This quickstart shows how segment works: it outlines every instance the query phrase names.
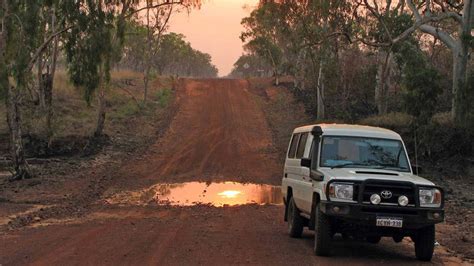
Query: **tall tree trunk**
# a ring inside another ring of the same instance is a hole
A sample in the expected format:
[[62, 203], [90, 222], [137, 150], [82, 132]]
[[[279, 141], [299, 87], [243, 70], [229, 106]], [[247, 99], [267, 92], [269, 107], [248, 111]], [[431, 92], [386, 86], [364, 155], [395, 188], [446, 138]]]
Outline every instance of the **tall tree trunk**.
[[391, 84], [391, 80], [390, 77], [391, 73], [392, 55], [391, 51], [388, 52], [380, 49], [378, 53], [378, 65], [376, 79], [375, 97], [375, 101], [377, 108], [379, 114], [386, 114], [388, 110], [388, 104], [387, 106], [388, 96], [388, 90]]
[[[145, 104], [146, 103], [148, 95], [148, 88], [150, 72], [151, 57], [152, 51], [151, 53], [152, 45], [152, 33], [150, 23], [150, 9], [147, 9], [146, 13], [147, 25], [147, 45], [148, 47], [146, 52], [145, 53], [146, 58], [145, 59], [144, 80], [144, 96], [143, 100]], [[151, 5], [151, 1], [147, 1], [147, 6]]]
[[104, 78], [104, 70], [103, 66], [99, 66], [99, 78], [98, 95], [97, 99], [98, 103], [97, 118], [97, 123], [96, 128], [94, 133], [94, 137], [100, 137], [103, 135], [103, 131], [105, 123], [106, 115], [106, 104], [105, 93], [107, 82]]
[[5, 51], [7, 47], [8, 33], [6, 25], [5, 27], [4, 19], [9, 17], [9, 6], [8, 1], [2, 1], [1, 6], [4, 11], [3, 17], [0, 23], [0, 90], [6, 93], [5, 101], [7, 110], [6, 115], [9, 128], [11, 157], [14, 165], [15, 174], [13, 179], [20, 179], [33, 177], [24, 155], [24, 150], [22, 140], [22, 129], [21, 118], [18, 105], [19, 99], [19, 88], [10, 85], [5, 55]]
[[99, 137], [103, 135], [103, 131], [105, 123], [106, 115], [106, 106], [105, 91], [106, 87], [102, 79], [98, 88], [98, 99], [97, 124], [96, 129], [94, 133], [94, 137]]
[[145, 103], [147, 102], [148, 94], [148, 88], [149, 82], [150, 70], [148, 62], [146, 68], [145, 66], [144, 81], [144, 93], [143, 102]]
[[[453, 121], [459, 125], [464, 125], [467, 117], [465, 114], [471, 104], [469, 99], [472, 92], [467, 91], [467, 63], [469, 59], [469, 52], [473, 36], [472, 33], [474, 18], [474, 0], [463, 0], [461, 16], [455, 16], [459, 29], [458, 34], [452, 34], [438, 27], [428, 24], [421, 24], [417, 29], [438, 39], [446, 45], [453, 52], [453, 79], [452, 90], [453, 94], [451, 114]], [[430, 9], [424, 10], [427, 15], [422, 16], [412, 0], [406, 1], [408, 7], [412, 12], [417, 23], [422, 23], [424, 18], [431, 16]], [[402, 40], [410, 34], [416, 28], [411, 27], [401, 35], [403, 38], [396, 38], [397, 41]], [[440, 16], [447, 14], [443, 12]], [[409, 34], [405, 34], [407, 31]]]
[[472, 99], [469, 94], [472, 94], [473, 92], [468, 91], [467, 76], [468, 54], [468, 46], [461, 42], [458, 49], [453, 50], [453, 76], [452, 93], [453, 93], [451, 114], [452, 118], [457, 124], [462, 125], [465, 121], [467, 113], [470, 109], [469, 106], [473, 104], [470, 100]]
[[[58, 46], [59, 40], [58, 36], [55, 36], [52, 49], [52, 59], [51, 66], [48, 72], [49, 72], [47, 83], [45, 87], [45, 93], [46, 121], [46, 125], [48, 148], [51, 144], [53, 135], [52, 122], [53, 112], [53, 108], [52, 104], [54, 80], [58, 54]], [[52, 32], [56, 32], [56, 10], [53, 6], [52, 13], [52, 20], [51, 22]]]
[[42, 78], [44, 93], [44, 102], [45, 106], [44, 108], [46, 119], [46, 135], [48, 146], [49, 147], [51, 143], [53, 133], [52, 126], [52, 117], [53, 113], [52, 108], [52, 98], [53, 84], [53, 80], [54, 78], [52, 73], [48, 73], [43, 75], [43, 80]]
[[317, 119], [320, 120], [324, 119], [325, 117], [324, 97], [324, 73], [323, 71], [324, 63], [322, 59], [320, 61], [318, 78], [317, 85]]
[[24, 150], [22, 140], [22, 132], [21, 117], [19, 109], [19, 89], [9, 85], [7, 92], [6, 102], [7, 112], [7, 120], [9, 128], [10, 138], [10, 146], [11, 154], [14, 166], [15, 174], [13, 179], [22, 179], [31, 178], [32, 176], [30, 169], [24, 155]]
[[43, 53], [40, 53], [37, 60], [37, 76], [38, 90], [37, 92], [39, 100], [40, 108], [42, 108], [42, 110], [45, 106], [44, 89], [43, 72]]

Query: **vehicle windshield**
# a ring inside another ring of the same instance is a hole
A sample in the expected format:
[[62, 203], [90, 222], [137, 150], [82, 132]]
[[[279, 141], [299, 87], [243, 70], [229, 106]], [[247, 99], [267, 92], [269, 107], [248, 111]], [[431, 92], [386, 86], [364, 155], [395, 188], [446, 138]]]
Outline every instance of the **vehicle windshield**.
[[409, 172], [409, 165], [402, 142], [398, 140], [360, 137], [337, 136], [323, 136], [322, 143], [320, 161], [320, 167], [343, 168], [343, 167], [360, 168], [384, 169]]

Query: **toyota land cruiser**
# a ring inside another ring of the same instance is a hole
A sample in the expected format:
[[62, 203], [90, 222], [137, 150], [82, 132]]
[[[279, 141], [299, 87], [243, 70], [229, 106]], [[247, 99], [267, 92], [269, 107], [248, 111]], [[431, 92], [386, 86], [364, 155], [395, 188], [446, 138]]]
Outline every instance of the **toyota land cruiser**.
[[315, 231], [314, 254], [322, 256], [329, 256], [334, 235], [338, 233], [345, 237], [352, 237], [356, 239], [364, 239], [372, 243], [378, 243], [382, 237], [392, 237], [395, 242], [400, 242], [405, 237], [410, 237], [414, 241], [416, 257], [420, 260], [427, 261], [431, 260], [434, 249], [435, 237], [435, 224], [444, 221], [443, 198], [443, 190], [427, 180], [414, 174], [403, 142], [400, 135], [390, 130], [375, 127], [337, 124], [320, 124], [295, 128], [289, 144], [282, 181], [282, 190], [285, 206], [285, 219], [288, 223], [290, 237], [300, 237], [305, 226]]

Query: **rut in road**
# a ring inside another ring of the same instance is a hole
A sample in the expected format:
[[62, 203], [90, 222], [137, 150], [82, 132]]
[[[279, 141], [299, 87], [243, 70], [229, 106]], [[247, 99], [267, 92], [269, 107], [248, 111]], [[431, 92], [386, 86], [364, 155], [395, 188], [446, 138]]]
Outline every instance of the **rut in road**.
[[276, 161], [277, 155], [272, 147], [272, 135], [262, 111], [255, 101], [255, 96], [250, 92], [248, 82], [244, 80], [214, 79], [190, 80], [186, 79], [182, 81], [176, 92], [178, 110], [167, 132], [160, 141], [151, 148], [151, 153], [145, 158], [137, 162], [130, 168], [123, 169], [129, 172], [129, 176], [138, 177], [161, 182], [208, 181], [230, 181], [279, 184], [281, 168]]

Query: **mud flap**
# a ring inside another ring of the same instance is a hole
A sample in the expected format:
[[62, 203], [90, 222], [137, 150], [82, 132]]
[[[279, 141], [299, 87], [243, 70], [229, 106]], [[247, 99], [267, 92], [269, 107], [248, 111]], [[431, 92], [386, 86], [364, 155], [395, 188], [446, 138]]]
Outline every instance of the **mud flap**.
[[318, 205], [320, 197], [319, 198], [319, 194], [315, 193], [313, 193], [312, 205], [310, 218], [308, 222], [308, 228], [311, 230], [315, 230], [316, 214], [315, 215], [316, 207]]

